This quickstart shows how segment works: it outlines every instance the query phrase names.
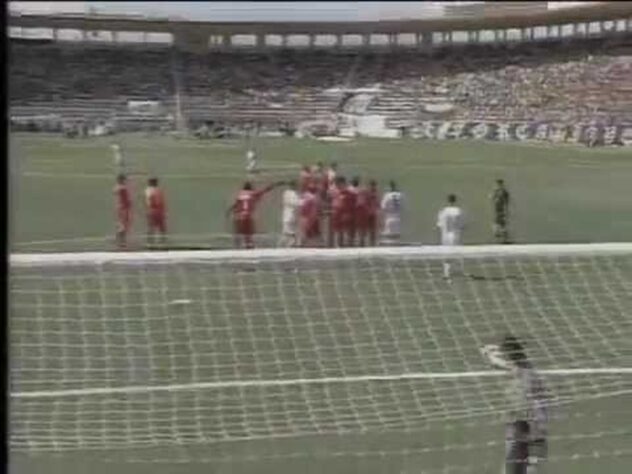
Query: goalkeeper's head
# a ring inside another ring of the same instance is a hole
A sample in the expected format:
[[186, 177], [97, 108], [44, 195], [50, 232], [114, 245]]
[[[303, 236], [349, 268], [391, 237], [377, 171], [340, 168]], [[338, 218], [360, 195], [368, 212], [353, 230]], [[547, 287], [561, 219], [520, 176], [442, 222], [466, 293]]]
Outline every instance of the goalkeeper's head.
[[529, 365], [529, 361], [525, 351], [522, 343], [514, 335], [508, 334], [503, 340], [501, 344], [501, 349], [507, 359], [514, 363], [516, 366], [520, 366], [524, 367]]

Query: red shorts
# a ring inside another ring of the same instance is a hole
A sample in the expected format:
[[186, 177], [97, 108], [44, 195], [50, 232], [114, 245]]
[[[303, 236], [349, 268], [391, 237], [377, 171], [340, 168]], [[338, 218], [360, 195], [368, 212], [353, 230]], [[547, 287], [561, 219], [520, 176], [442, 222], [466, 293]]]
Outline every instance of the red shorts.
[[247, 217], [242, 218], [236, 218], [234, 221], [234, 230], [235, 234], [240, 235], [252, 236], [255, 232], [254, 219]]
[[164, 213], [151, 213], [147, 215], [148, 224], [148, 228], [150, 231], [157, 230], [162, 233], [166, 233], [166, 217]]
[[358, 215], [357, 224], [357, 228], [359, 231], [366, 232], [377, 229], [377, 215], [373, 214], [367, 214], [363, 213]]
[[352, 216], [348, 213], [336, 212], [332, 212], [330, 219], [330, 227], [333, 232], [342, 232], [350, 230], [353, 226], [353, 221]]
[[127, 208], [119, 208], [117, 211], [117, 228], [118, 232], [128, 232], [130, 228], [131, 224], [131, 215], [132, 217], [131, 209]]
[[309, 240], [307, 239], [312, 239], [319, 238], [321, 234], [320, 229], [320, 225], [319, 220], [315, 219], [317, 220], [313, 220], [305, 221], [301, 222], [301, 233], [304, 239]]

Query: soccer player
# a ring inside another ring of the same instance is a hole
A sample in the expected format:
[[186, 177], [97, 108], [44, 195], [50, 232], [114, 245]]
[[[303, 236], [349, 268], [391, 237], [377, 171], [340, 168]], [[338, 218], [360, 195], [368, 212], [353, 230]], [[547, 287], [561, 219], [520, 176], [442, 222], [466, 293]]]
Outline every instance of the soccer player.
[[359, 194], [361, 190], [360, 181], [360, 177], [354, 177], [351, 182], [347, 187], [347, 199], [346, 206], [348, 209], [349, 217], [346, 226], [346, 230], [347, 246], [355, 246], [356, 242], [357, 228], [359, 219], [358, 199]]
[[282, 216], [282, 235], [278, 246], [293, 247], [297, 245], [297, 238], [298, 214], [301, 200], [297, 191], [296, 190], [296, 181], [293, 180], [288, 183], [288, 187], [284, 192], [282, 198], [283, 207]]
[[234, 243], [236, 248], [241, 248], [242, 241], [246, 248], [254, 248], [253, 235], [255, 231], [254, 213], [257, 205], [263, 196], [283, 182], [279, 182], [271, 184], [264, 188], [257, 190], [254, 189], [251, 181], [246, 181], [242, 189], [238, 194], [234, 202], [226, 213], [227, 217], [232, 211], [233, 217], [233, 221]]
[[112, 144], [111, 147], [113, 154], [114, 164], [115, 168], [119, 174], [124, 174], [126, 171], [126, 164], [124, 156], [119, 145], [117, 144]]
[[155, 232], [159, 232], [161, 241], [164, 245], [166, 241], [166, 203], [163, 191], [159, 186], [157, 178], [153, 177], [148, 180], [148, 184], [145, 190], [145, 203], [147, 219], [147, 245], [151, 247], [154, 243], [154, 236]]
[[246, 156], [246, 169], [248, 173], [255, 173], [259, 170], [257, 169], [258, 163], [258, 158], [256, 152], [253, 148], [251, 148], [247, 151]]
[[317, 193], [321, 195], [320, 198], [327, 191], [328, 187], [328, 183], [327, 172], [322, 162], [318, 162], [312, 170], [312, 174], [313, 180], [317, 187]]
[[522, 344], [515, 336], [507, 335], [499, 346], [495, 345], [487, 345], [481, 349], [481, 353], [494, 367], [509, 371], [512, 377], [506, 388], [509, 409], [507, 415], [506, 435], [505, 474], [528, 474], [541, 472], [541, 467], [547, 456], [547, 426], [549, 415], [548, 410], [549, 400], [545, 386], [541, 378], [530, 362]]
[[335, 186], [337, 175], [338, 177], [338, 166], [336, 162], [332, 162], [326, 172], [327, 181], [328, 189], [329, 190], [330, 188]]
[[[461, 208], [456, 204], [457, 200], [456, 195], [450, 194], [447, 199], [447, 206], [439, 211], [437, 219], [437, 225], [441, 234], [441, 245], [446, 246], [457, 246], [461, 244], [461, 238], [464, 225], [464, 214]], [[446, 280], [451, 279], [451, 265], [447, 262], [443, 262], [443, 275]]]
[[116, 200], [117, 220], [116, 241], [119, 249], [123, 249], [127, 248], [127, 236], [131, 227], [132, 207], [132, 203], [130, 191], [127, 185], [127, 177], [123, 174], [119, 174], [117, 177], [116, 184], [114, 188], [115, 200]]
[[377, 222], [378, 214], [380, 206], [380, 201], [376, 180], [371, 180], [368, 187], [362, 187], [359, 189], [356, 209], [357, 227], [359, 238], [359, 246], [365, 246], [368, 238], [368, 242], [370, 246], [376, 246]]
[[355, 210], [356, 195], [348, 188], [345, 176], [337, 176], [335, 185], [330, 189], [329, 194], [331, 211], [330, 218], [330, 246], [344, 247], [351, 243], [349, 239], [352, 234], [353, 221]]
[[299, 177], [299, 189], [302, 194], [307, 191], [309, 187], [313, 184], [314, 179], [313, 178], [312, 170], [309, 165], [305, 165], [301, 170]]
[[496, 188], [492, 193], [491, 198], [493, 205], [494, 216], [493, 227], [494, 236], [497, 242], [505, 244], [509, 243], [508, 223], [510, 195], [501, 178], [496, 181]]
[[316, 186], [312, 185], [301, 195], [300, 206], [300, 244], [302, 247], [311, 246], [322, 246], [322, 239], [320, 227], [320, 198], [318, 195], [318, 190]]
[[393, 180], [389, 182], [390, 191], [386, 192], [383, 197], [380, 205], [383, 216], [383, 222], [382, 241], [386, 244], [397, 244], [401, 236], [401, 215], [403, 203], [403, 194], [398, 190], [397, 185]]

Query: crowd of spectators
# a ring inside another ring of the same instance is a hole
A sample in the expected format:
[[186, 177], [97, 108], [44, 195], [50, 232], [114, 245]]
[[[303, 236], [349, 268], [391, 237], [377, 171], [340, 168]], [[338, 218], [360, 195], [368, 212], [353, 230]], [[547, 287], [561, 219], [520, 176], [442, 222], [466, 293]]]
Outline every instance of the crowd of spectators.
[[[578, 121], [632, 122], [632, 38], [621, 37], [617, 39], [588, 39], [539, 44], [518, 43], [500, 46], [473, 45], [439, 49], [431, 53], [401, 50], [388, 53], [364, 52], [291, 51], [183, 53], [164, 47], [131, 47], [12, 41], [10, 49], [10, 102], [12, 110], [26, 113], [35, 107], [53, 109], [63, 114], [72, 105], [74, 114], [83, 107], [89, 112], [91, 104], [100, 104], [105, 119], [123, 113], [127, 100], [156, 100], [170, 104], [181, 103], [183, 116], [200, 120], [289, 123], [293, 126], [302, 121], [330, 117], [344, 108], [344, 102], [354, 103], [345, 91], [362, 88], [374, 91], [364, 95], [362, 114], [385, 114], [392, 119], [413, 121], [434, 114], [443, 119], [494, 119]], [[424, 106], [429, 102], [443, 104], [440, 111]]]

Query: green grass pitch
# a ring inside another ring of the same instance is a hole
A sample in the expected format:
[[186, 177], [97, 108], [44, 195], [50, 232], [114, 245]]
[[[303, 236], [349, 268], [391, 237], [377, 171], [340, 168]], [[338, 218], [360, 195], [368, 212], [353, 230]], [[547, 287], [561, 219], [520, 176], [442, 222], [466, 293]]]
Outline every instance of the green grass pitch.
[[[411, 262], [393, 267], [376, 262], [364, 272], [375, 278], [358, 282], [353, 269], [308, 266], [305, 272], [281, 272], [271, 267], [237, 273], [232, 268], [182, 267], [165, 275], [134, 269], [124, 272], [65, 271], [31, 280], [25, 272], [13, 274], [10, 309], [12, 391], [60, 389], [53, 374], [81, 381], [83, 388], [104, 386], [99, 363], [110, 367], [108, 385], [131, 385], [127, 360], [151, 355], [152, 364], [133, 384], [157, 385], [212, 380], [318, 376], [324, 369], [335, 375], [428, 371], [455, 372], [487, 369], [477, 353], [477, 344], [508, 325], [530, 341], [531, 352], [542, 368], [632, 366], [630, 348], [632, 259], [588, 258], [566, 262], [524, 261], [501, 268], [478, 261], [476, 271], [501, 272], [520, 278], [457, 280], [450, 286], [442, 282], [438, 265]], [[503, 424], [499, 416], [451, 417], [440, 410], [494, 404], [500, 387], [492, 381], [421, 381], [410, 383], [338, 385], [325, 392], [316, 387], [301, 393], [221, 390], [142, 397], [115, 397], [106, 404], [100, 399], [13, 401], [10, 427], [90, 439], [151, 433], [170, 442], [142, 448], [79, 449], [34, 455], [14, 452], [11, 461], [15, 473], [223, 473], [249, 474], [342, 473], [385, 474], [456, 473], [498, 474], [503, 454]], [[627, 150], [491, 143], [366, 140], [335, 144], [304, 140], [268, 139], [256, 141], [263, 170], [260, 181], [295, 176], [301, 164], [337, 160], [344, 174], [397, 180], [406, 196], [405, 241], [436, 243], [434, 220], [446, 194], [456, 192], [470, 217], [466, 243], [491, 242], [489, 194], [495, 178], [504, 178], [514, 198], [511, 226], [516, 242], [630, 241], [632, 162]], [[108, 249], [113, 228], [111, 138], [68, 140], [52, 136], [19, 134], [10, 137], [11, 248], [15, 251]], [[244, 141], [199, 141], [132, 135], [118, 138], [134, 171], [160, 176], [167, 194], [171, 229], [177, 240], [202, 246], [217, 243], [226, 231], [223, 212], [244, 177]], [[579, 377], [565, 387], [584, 400], [560, 408], [552, 425], [550, 472], [565, 474], [629, 473], [632, 441], [629, 380]], [[288, 429], [288, 420], [303, 424], [306, 412], [325, 434], [196, 444], [195, 429], [211, 434], [228, 425], [230, 436], [239, 437], [244, 426]], [[259, 220], [263, 233], [277, 233], [280, 213], [279, 194], [271, 194], [262, 206]], [[615, 385], [629, 392], [605, 399], [590, 399], [591, 393]], [[309, 300], [318, 285], [328, 311]], [[144, 307], [162, 308], [158, 319], [149, 318]], [[138, 198], [144, 177], [132, 178]], [[170, 300], [189, 299], [192, 304], [172, 306]], [[142, 235], [142, 216], [136, 217], [135, 231]], [[438, 414], [425, 424], [416, 415]], [[234, 368], [239, 363], [239, 373], [223, 372], [217, 367]], [[260, 345], [244, 343], [265, 334]], [[268, 279], [274, 279], [273, 288], [259, 288]], [[385, 419], [375, 420], [376, 406]], [[229, 353], [240, 360], [221, 359]], [[231, 348], [229, 340], [244, 342]], [[273, 341], [279, 351], [264, 345]]]
[[[489, 196], [496, 178], [504, 178], [513, 197], [511, 228], [516, 242], [531, 243], [629, 241], [632, 235], [632, 200], [630, 196], [632, 162], [629, 149], [587, 148], [476, 142], [472, 141], [360, 140], [347, 143], [326, 143], [309, 140], [283, 139], [261, 139], [256, 142], [263, 170], [259, 181], [297, 176], [300, 165], [337, 160], [344, 175], [378, 178], [383, 189], [390, 178], [397, 181], [406, 198], [404, 241], [428, 243], [437, 243], [436, 214], [449, 192], [456, 192], [468, 214], [470, 223], [465, 238], [466, 243], [491, 243], [491, 210]], [[132, 171], [160, 176], [168, 200], [170, 229], [176, 243], [185, 241], [203, 246], [227, 244], [216, 236], [229, 230], [223, 214], [245, 177], [245, 140], [200, 141], [158, 137], [128, 136], [73, 140], [36, 134], [17, 134], [10, 137], [11, 181], [11, 243], [14, 250], [55, 250], [110, 249], [114, 226], [113, 202], [114, 166], [109, 144], [116, 140], [122, 146]], [[266, 198], [259, 212], [259, 232], [277, 234], [280, 226], [280, 195], [278, 191]], [[133, 177], [137, 210], [141, 209], [141, 194], [145, 184], [145, 176]], [[137, 213], [132, 231], [140, 236], [144, 231], [144, 218]]]

